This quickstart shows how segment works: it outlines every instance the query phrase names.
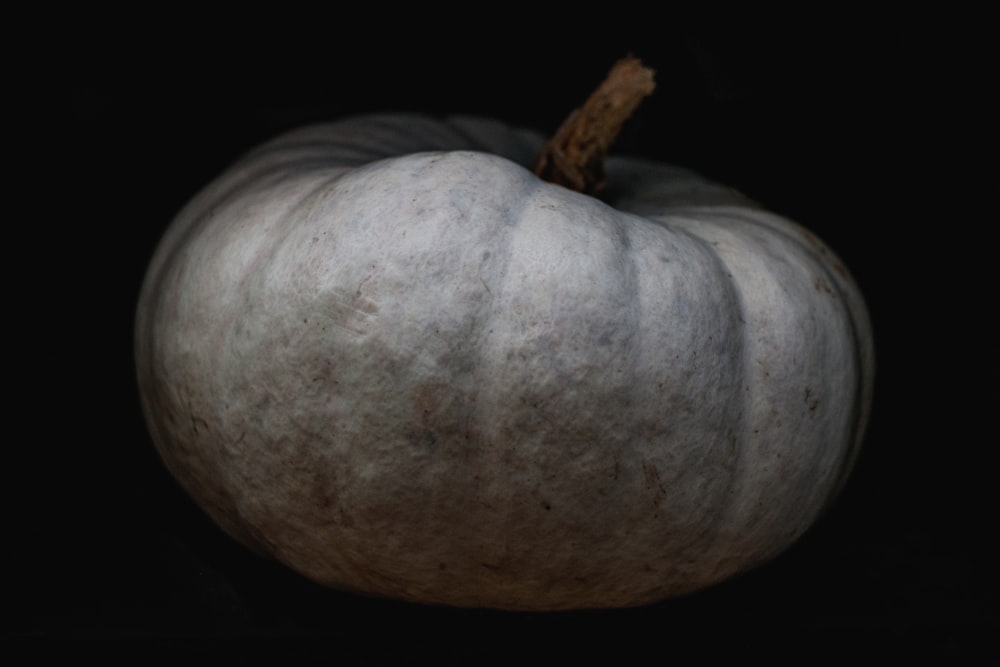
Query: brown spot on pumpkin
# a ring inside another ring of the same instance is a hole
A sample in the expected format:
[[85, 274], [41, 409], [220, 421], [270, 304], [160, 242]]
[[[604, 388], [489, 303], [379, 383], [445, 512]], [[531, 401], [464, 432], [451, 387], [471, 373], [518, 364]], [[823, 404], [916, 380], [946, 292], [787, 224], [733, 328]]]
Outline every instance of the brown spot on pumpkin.
[[814, 411], [818, 405], [818, 399], [813, 395], [812, 391], [808, 386], [804, 390], [803, 398], [810, 411]]
[[426, 431], [424, 432], [412, 432], [408, 435], [408, 439], [411, 445], [420, 449], [431, 450], [435, 449], [439, 439], [436, 433], [432, 431]]
[[192, 429], [194, 434], [198, 434], [202, 431], [208, 431], [208, 423], [203, 419], [197, 416], [191, 415], [191, 421]]
[[656, 465], [645, 460], [642, 465], [647, 489], [654, 490], [654, 505], [658, 505], [667, 494], [665, 487], [662, 482], [659, 471]]
[[814, 282], [814, 286], [817, 291], [823, 293], [834, 295], [834, 291], [830, 284], [825, 280], [821, 277], [817, 277]]

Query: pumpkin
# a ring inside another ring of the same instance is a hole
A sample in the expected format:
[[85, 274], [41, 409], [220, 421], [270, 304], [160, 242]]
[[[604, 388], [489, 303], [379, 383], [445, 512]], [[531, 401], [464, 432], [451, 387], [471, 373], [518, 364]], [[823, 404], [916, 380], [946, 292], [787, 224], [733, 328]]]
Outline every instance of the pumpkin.
[[144, 414], [160, 457], [185, 490], [235, 539], [327, 587], [423, 603], [520, 611], [639, 606], [708, 587], [774, 558], [808, 530], [836, 496], [858, 452], [870, 408], [873, 377], [872, 334], [862, 294], [835, 254], [806, 229], [689, 170], [625, 156], [607, 159], [602, 199], [542, 181], [527, 168], [544, 145], [541, 135], [484, 118], [391, 114], [362, 116], [291, 131], [251, 151], [194, 198], [171, 223], [151, 260], [138, 303], [135, 334], [137, 375]]

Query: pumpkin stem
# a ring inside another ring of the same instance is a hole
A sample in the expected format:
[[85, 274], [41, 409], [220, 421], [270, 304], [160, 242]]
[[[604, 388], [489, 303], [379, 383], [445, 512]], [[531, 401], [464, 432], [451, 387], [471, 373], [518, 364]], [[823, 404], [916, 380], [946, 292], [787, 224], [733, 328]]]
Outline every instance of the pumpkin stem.
[[654, 70], [644, 66], [638, 58], [629, 56], [616, 62], [603, 82], [580, 107], [571, 113], [544, 147], [534, 166], [534, 173], [545, 180], [586, 194], [596, 194], [605, 186], [604, 161], [611, 145], [617, 137], [623, 125], [645, 97], [652, 93], [655, 87]]

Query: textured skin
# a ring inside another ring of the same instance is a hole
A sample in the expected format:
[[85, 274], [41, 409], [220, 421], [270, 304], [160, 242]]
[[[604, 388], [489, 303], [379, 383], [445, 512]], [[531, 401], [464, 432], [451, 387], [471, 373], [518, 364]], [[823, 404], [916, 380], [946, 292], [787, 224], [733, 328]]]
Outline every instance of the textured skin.
[[156, 446], [174, 476], [226, 531], [247, 545], [328, 586], [426, 603], [538, 610], [641, 605], [708, 586], [776, 556], [806, 530], [835, 496], [860, 445], [871, 399], [873, 356], [868, 317], [859, 291], [835, 256], [806, 230], [684, 170], [622, 158], [608, 163], [608, 204], [540, 181], [524, 168], [540, 147], [539, 137], [482, 120], [386, 116], [361, 118], [294, 132], [249, 154], [192, 201], [169, 228], [149, 268], [137, 311], [137, 367], [144, 410]]

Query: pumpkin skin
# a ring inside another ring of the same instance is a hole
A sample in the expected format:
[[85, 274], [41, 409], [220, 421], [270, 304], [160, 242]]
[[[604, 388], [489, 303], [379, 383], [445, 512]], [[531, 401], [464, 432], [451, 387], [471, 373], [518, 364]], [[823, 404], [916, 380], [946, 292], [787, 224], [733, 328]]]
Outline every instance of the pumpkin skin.
[[541, 136], [484, 119], [390, 115], [361, 117], [293, 131], [250, 152], [198, 195], [172, 222], [153, 257], [138, 301], [135, 361], [144, 413], [160, 457], [185, 490], [236, 540], [331, 588], [424, 603], [525, 611], [638, 606], [708, 587], [772, 559], [812, 525], [837, 494], [859, 450], [871, 404], [874, 360], [869, 319], [859, 289], [830, 249], [802, 227], [684, 169], [628, 158], [609, 159], [605, 202], [541, 181], [525, 168], [542, 148]]

